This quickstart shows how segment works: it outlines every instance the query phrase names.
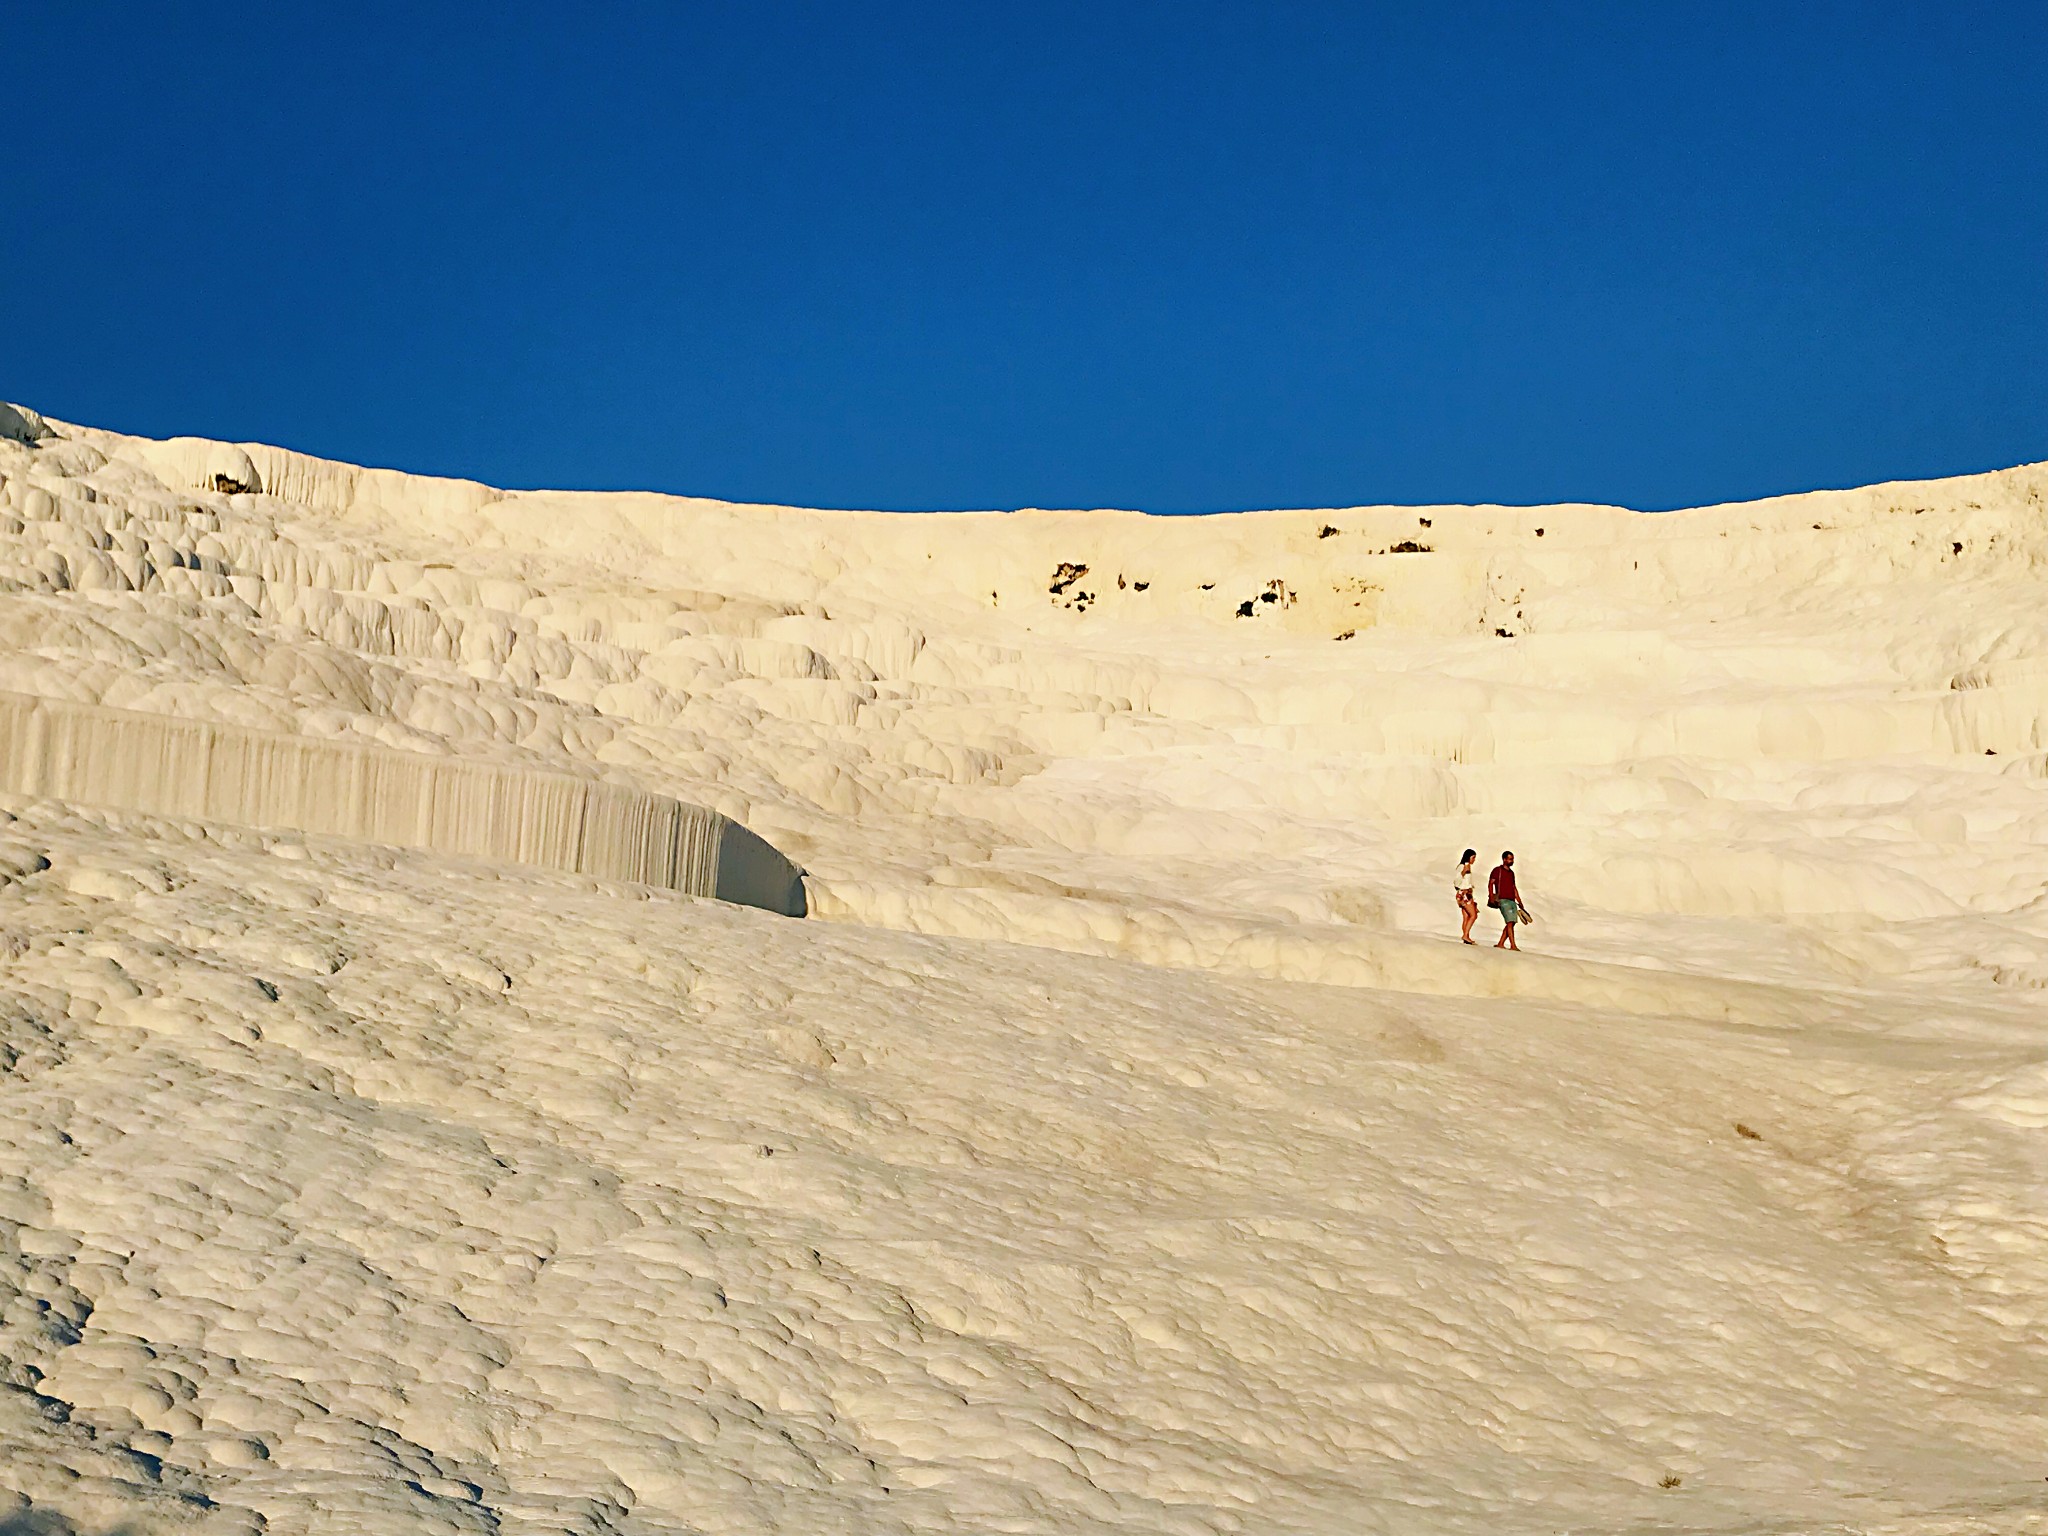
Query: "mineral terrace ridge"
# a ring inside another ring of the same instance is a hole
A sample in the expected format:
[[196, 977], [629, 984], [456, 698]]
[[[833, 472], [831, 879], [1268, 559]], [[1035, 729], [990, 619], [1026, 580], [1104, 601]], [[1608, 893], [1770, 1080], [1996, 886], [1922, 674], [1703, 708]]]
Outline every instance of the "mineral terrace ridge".
[[[1655, 515], [1596, 506], [1369, 508], [1163, 519], [1118, 512], [915, 515], [809, 511], [637, 494], [519, 493], [193, 439], [151, 441], [0, 412], [0, 1528], [144, 1532], [1259, 1536], [1670, 1532], [2023, 1536], [2048, 1520], [2048, 466]], [[1464, 847], [1514, 851], [1536, 921], [1520, 956], [1458, 945], [1449, 881]]]

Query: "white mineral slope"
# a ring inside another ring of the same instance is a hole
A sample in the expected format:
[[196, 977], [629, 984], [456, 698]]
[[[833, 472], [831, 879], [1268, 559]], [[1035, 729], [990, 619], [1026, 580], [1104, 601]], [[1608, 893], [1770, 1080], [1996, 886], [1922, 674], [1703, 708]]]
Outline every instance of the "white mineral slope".
[[[0, 791], [0, 1485], [93, 1531], [1472, 1533], [2021, 1533], [2048, 1521], [2048, 467], [1653, 516], [1595, 507], [1351, 509], [1164, 521], [1115, 512], [901, 517], [622, 495], [513, 493], [199, 440], [143, 441], [0, 408], [0, 692], [448, 760], [578, 779], [717, 808], [804, 864], [814, 922], [534, 866]], [[1520, 957], [1455, 944], [1447, 877], [1463, 846], [1515, 847], [1540, 921]]]

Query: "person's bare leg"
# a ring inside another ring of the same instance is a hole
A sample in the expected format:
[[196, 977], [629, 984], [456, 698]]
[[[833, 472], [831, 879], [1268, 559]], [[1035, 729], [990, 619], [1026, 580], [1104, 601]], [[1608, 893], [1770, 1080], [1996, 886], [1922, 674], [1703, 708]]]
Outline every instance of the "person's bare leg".
[[1462, 922], [1461, 938], [1463, 943], [1470, 944], [1474, 942], [1470, 936], [1477, 914], [1476, 904], [1466, 904], [1461, 906]]
[[1518, 951], [1519, 947], [1516, 937], [1516, 924], [1510, 922], [1503, 931], [1507, 949]]
[[1504, 924], [1503, 930], [1494, 947], [1499, 948], [1505, 947], [1512, 936], [1513, 924]]

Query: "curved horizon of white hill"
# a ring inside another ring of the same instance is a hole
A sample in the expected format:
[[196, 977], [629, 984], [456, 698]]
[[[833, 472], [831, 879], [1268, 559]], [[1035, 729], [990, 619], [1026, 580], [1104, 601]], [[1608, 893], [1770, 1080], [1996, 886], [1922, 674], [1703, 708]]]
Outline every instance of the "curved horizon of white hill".
[[[131, 438], [0, 406], [0, 694], [95, 726], [68, 782], [14, 775], [0, 832], [0, 1485], [89, 1529], [569, 1531], [1523, 1532], [2048, 1531], [2036, 1458], [2048, 1354], [2048, 465], [1651, 515], [1598, 506], [1309, 509], [1161, 519], [1122, 511], [900, 514], [774, 508], [638, 493], [508, 492], [245, 444]], [[555, 840], [559, 796], [702, 806], [758, 833], [805, 870], [806, 925], [616, 881], [661, 863], [639, 831], [599, 868]], [[376, 760], [449, 790], [450, 835], [383, 835], [292, 768], [236, 778], [236, 804], [149, 802], [140, 738], [296, 744], [274, 762]], [[1513, 850], [1536, 921], [1519, 956], [1458, 945], [1449, 878], [1462, 848]]]

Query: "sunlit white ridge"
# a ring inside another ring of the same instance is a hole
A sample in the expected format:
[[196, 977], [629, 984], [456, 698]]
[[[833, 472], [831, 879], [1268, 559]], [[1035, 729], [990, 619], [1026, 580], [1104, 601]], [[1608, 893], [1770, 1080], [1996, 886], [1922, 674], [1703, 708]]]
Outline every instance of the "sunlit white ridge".
[[[1314, 509], [1173, 520], [1112, 511], [922, 515], [811, 511], [642, 494], [511, 492], [200, 439], [145, 440], [0, 410], [0, 1492], [89, 1532], [1065, 1532], [1245, 1536], [1290, 1532], [2048, 1532], [2040, 1456], [2048, 1303], [2048, 465], [1648, 516], [1601, 506]], [[1535, 921], [1518, 956], [1459, 944], [1450, 878], [1465, 847], [1513, 851]]]

